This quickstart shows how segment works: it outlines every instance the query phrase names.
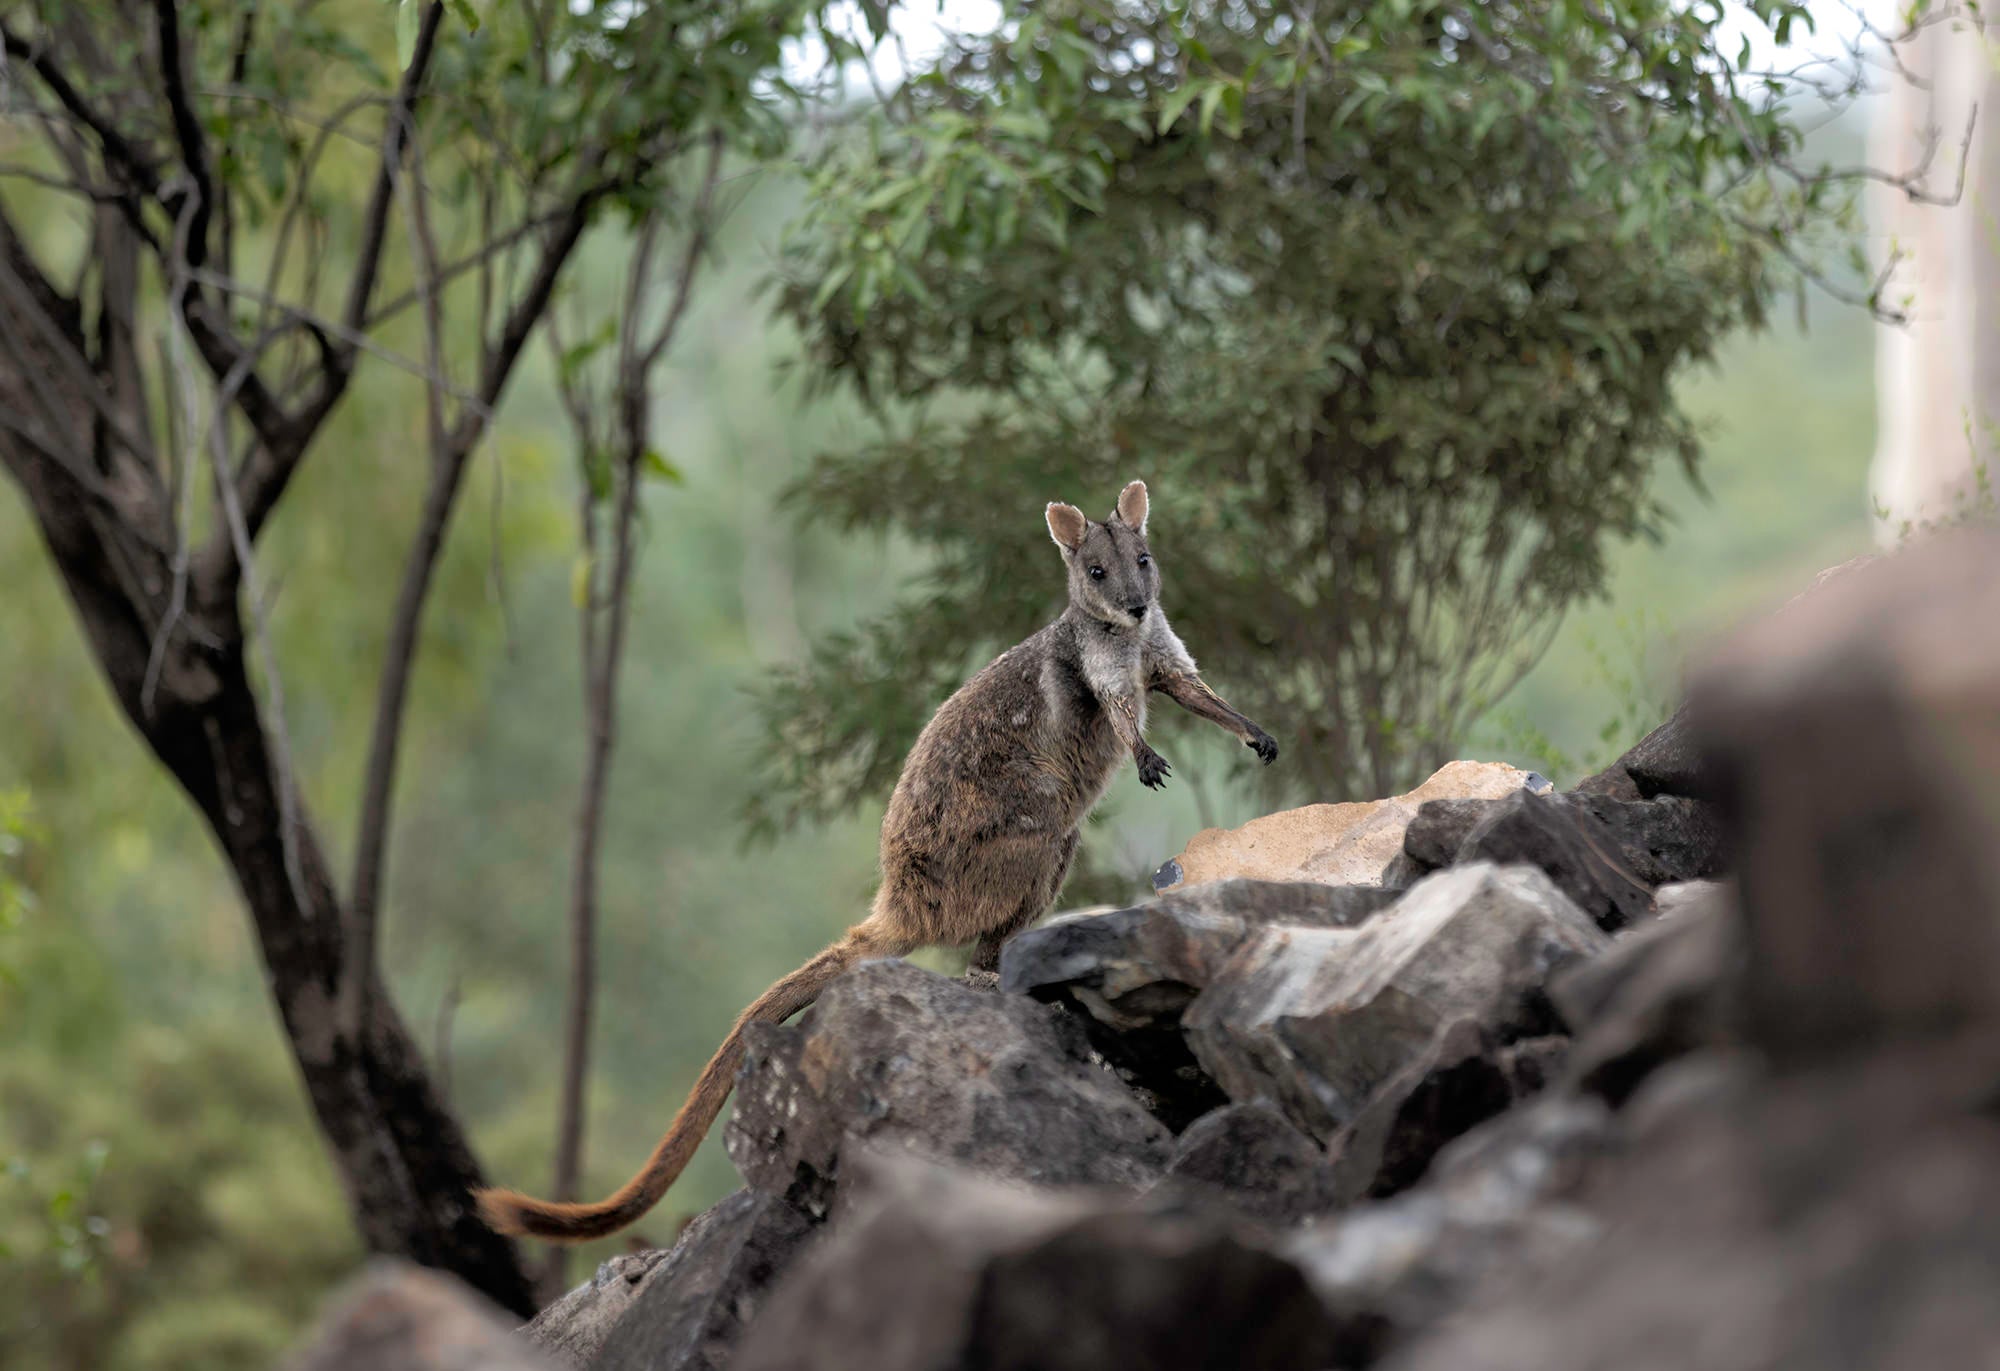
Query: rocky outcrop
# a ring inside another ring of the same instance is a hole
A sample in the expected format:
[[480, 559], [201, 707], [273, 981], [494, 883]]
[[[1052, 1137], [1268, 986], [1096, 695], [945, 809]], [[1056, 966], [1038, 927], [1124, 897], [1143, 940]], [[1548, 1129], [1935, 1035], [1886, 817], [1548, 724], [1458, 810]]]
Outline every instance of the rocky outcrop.
[[2000, 634], [1964, 630], [2000, 620], [2000, 535], [1966, 535], [1833, 578], [1715, 656], [1682, 710], [1609, 771], [1567, 794], [1545, 794], [1508, 769], [1446, 768], [1451, 784], [1338, 814], [1302, 810], [1190, 843], [1170, 891], [1141, 905], [1064, 916], [1012, 940], [995, 986], [953, 981], [896, 961], [856, 967], [793, 1024], [753, 1032], [725, 1137], [748, 1186], [695, 1221], [671, 1251], [616, 1259], [509, 1343], [485, 1314], [404, 1279], [334, 1317], [309, 1367], [446, 1367], [461, 1341], [495, 1367], [547, 1365], [542, 1352], [601, 1371], [1278, 1367], [1474, 1371], [1984, 1366], [2000, 1335], [2000, 1111]]
[[1010, 940], [1001, 957], [1001, 989], [1065, 1005], [1076, 1010], [1094, 1047], [1165, 1123], [1177, 1129], [1228, 1101], [1196, 1059], [1180, 1027], [1184, 1012], [1256, 930], [1269, 927], [1348, 928], [1358, 926], [1394, 900], [1397, 893], [1380, 887], [1228, 880], [1187, 887], [1135, 908], [1062, 917]]
[[1554, 969], [1603, 948], [1606, 936], [1538, 870], [1478, 864], [1433, 875], [1358, 929], [1267, 928], [1241, 947], [1220, 978], [1193, 1002], [1184, 1016], [1184, 1029], [1197, 1058], [1232, 1099], [1269, 1098], [1303, 1129], [1324, 1141], [1355, 1120], [1376, 1091], [1421, 1058], [1446, 1026], [1465, 1019], [1500, 1040], [1547, 1031], [1550, 1011], [1541, 990]]
[[[1721, 650], [1697, 679], [1689, 707], [1738, 857], [1739, 895], [1636, 955], [1636, 967], [1570, 988], [1616, 1019], [1619, 1004], [1668, 1005], [1719, 979], [1741, 1004], [1733, 1027], [1753, 1053], [1700, 1052], [1652, 1074], [1630, 1099], [1631, 1142], [1588, 1190], [1604, 1236], [1585, 1251], [1517, 1261], [1485, 1282], [1471, 1309], [1392, 1360], [1398, 1371], [1567, 1371], [1616, 1365], [1629, 1371], [1943, 1367], [1990, 1364], [2000, 1336], [2000, 1132], [1992, 1084], [2000, 1075], [2000, 656], [2000, 636], [1973, 628], [2000, 622], [2000, 533], [1961, 531], [1837, 576]], [[1740, 956], [1702, 974], [1703, 944], [1732, 924]]]

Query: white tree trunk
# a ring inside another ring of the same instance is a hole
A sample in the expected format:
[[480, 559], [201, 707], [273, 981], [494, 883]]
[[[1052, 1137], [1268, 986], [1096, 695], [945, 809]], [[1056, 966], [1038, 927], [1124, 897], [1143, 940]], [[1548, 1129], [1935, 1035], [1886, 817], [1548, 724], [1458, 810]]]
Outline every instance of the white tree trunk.
[[1878, 440], [1870, 479], [1879, 541], [1894, 544], [1905, 522], [1948, 517], [1967, 506], [1978, 485], [1977, 473], [2000, 450], [2000, 121], [2000, 73], [1994, 65], [1993, 30], [1958, 20], [1932, 25], [1897, 48], [1904, 67], [1930, 84], [1928, 89], [1894, 78], [1874, 117], [1869, 148], [1871, 165], [1895, 173], [1921, 165], [1931, 138], [1938, 140], [1924, 184], [1930, 194], [1948, 196], [1957, 183], [1961, 162], [1961, 139], [1974, 103], [1979, 115], [1964, 161], [1964, 194], [1954, 206], [1920, 204], [1896, 187], [1871, 185], [1869, 208], [1880, 264], [1893, 252], [1902, 255], [1883, 295], [1884, 304], [1910, 313], [1908, 325], [1877, 327]]

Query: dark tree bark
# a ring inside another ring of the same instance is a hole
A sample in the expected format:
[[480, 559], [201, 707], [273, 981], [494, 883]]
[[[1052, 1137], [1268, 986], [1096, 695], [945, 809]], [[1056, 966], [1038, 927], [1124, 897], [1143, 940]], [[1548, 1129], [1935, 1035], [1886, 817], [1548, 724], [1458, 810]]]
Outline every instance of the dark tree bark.
[[[250, 681], [236, 579], [195, 566], [176, 622], [169, 624], [174, 597], [171, 518], [159, 491], [107, 438], [105, 412], [116, 413], [116, 379], [95, 369], [80, 309], [53, 289], [0, 222], [0, 462], [22, 492], [98, 663], [126, 717], [206, 819], [250, 912], [273, 996], [307, 1093], [367, 1247], [453, 1271], [508, 1308], [527, 1314], [535, 1307], [517, 1250], [472, 1215], [468, 1191], [485, 1182], [458, 1123], [431, 1085], [413, 1040], [386, 995], [371, 994], [361, 1031], [345, 1031], [335, 1011], [351, 969], [344, 956], [340, 907], [317, 835], [301, 804], [281, 805], [279, 775], [258, 697]], [[280, 824], [287, 809], [295, 814], [290, 869]], [[165, 628], [159, 662], [147, 691], [155, 638]]]

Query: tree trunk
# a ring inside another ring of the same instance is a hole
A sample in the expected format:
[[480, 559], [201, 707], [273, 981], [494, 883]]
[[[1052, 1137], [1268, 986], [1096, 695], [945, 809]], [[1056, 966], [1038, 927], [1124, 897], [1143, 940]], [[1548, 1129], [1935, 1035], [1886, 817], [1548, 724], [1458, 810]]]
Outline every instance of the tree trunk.
[[[516, 1248], [477, 1221], [468, 1194], [484, 1182], [461, 1128], [431, 1084], [415, 1044], [385, 995], [369, 995], [370, 1013], [358, 1034], [342, 1032], [335, 1013], [344, 976], [375, 971], [344, 966], [339, 905], [319, 842], [301, 804], [293, 841], [297, 882], [288, 869], [280, 819], [278, 772], [245, 659], [245, 637], [234, 575], [226, 585], [206, 584], [198, 567], [189, 578], [182, 614], [173, 618], [172, 520], [158, 483], [112, 452], [97, 405], [116, 395], [116, 385], [91, 363], [79, 310], [52, 290], [0, 230], [0, 340], [0, 459], [30, 508], [97, 661], [128, 719], [206, 817], [249, 909], [279, 1016], [367, 1248], [453, 1272], [512, 1311], [532, 1314], [535, 1302]], [[171, 620], [149, 701], [144, 697], [156, 631]]]

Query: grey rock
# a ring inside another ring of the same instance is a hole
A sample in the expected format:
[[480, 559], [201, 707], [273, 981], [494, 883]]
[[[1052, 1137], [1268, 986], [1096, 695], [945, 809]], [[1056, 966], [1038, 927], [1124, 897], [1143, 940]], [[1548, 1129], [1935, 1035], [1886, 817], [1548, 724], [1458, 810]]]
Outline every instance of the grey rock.
[[1558, 1082], [1566, 1073], [1573, 1052], [1573, 1040], [1566, 1035], [1550, 1034], [1509, 1043], [1498, 1050], [1496, 1060], [1513, 1098], [1518, 1101], [1529, 1098]]
[[1082, 1017], [1093, 1047], [1171, 1128], [1179, 1129], [1228, 1101], [1197, 1063], [1180, 1030], [1181, 1014], [1255, 928], [1266, 926], [1353, 927], [1392, 902], [1396, 893], [1382, 888], [1236, 879], [1187, 886], [1136, 907], [1064, 916], [1010, 939], [1001, 956], [1002, 989], [1073, 1007]]
[[1045, 996], [1056, 990], [1072, 998], [1109, 1028], [1177, 1027], [1182, 1011], [1254, 929], [1268, 925], [1347, 928], [1359, 925], [1395, 899], [1397, 893], [1373, 887], [1233, 879], [1185, 887], [1141, 905], [1106, 912], [1065, 915], [1008, 940], [1001, 958], [1001, 987], [1008, 992]]
[[1513, 1091], [1490, 1037], [1472, 1020], [1459, 1020], [1440, 1029], [1426, 1050], [1373, 1092], [1352, 1122], [1342, 1129], [1328, 1150], [1335, 1156], [1333, 1196], [1339, 1204], [1391, 1195], [1416, 1183], [1442, 1146], [1505, 1109], [1513, 1102]]
[[1298, 1230], [1282, 1248], [1305, 1269], [1314, 1288], [1345, 1327], [1374, 1329], [1367, 1357], [1348, 1364], [1364, 1364], [1398, 1341], [1452, 1312], [1491, 1273], [1521, 1264], [1547, 1264], [1599, 1232], [1594, 1219], [1568, 1201], [1612, 1144], [1610, 1112], [1598, 1101], [1550, 1097], [1499, 1116], [1446, 1147], [1435, 1159], [1423, 1185], [1386, 1200], [1363, 1204]]
[[[605, 1291], [562, 1313], [577, 1292], [542, 1314], [527, 1331], [530, 1337], [555, 1351], [561, 1342], [579, 1346], [595, 1336], [596, 1351], [571, 1357], [571, 1364], [597, 1371], [718, 1371], [727, 1365], [738, 1338], [760, 1309], [777, 1279], [819, 1232], [819, 1221], [782, 1198], [742, 1189], [691, 1221], [675, 1246], [632, 1278], [632, 1270], [604, 1272], [585, 1291], [603, 1284]], [[598, 1318], [584, 1312], [600, 1307]]]
[[1535, 795], [1520, 791], [1492, 803], [1467, 834], [1454, 861], [1531, 865], [1543, 871], [1565, 894], [1605, 929], [1617, 929], [1645, 916], [1651, 908], [1651, 884], [1630, 859], [1612, 826], [1588, 805], [1561, 794]]
[[[659, 1248], [619, 1255], [601, 1263], [590, 1279], [545, 1308], [520, 1330], [523, 1336], [566, 1365], [579, 1369], [589, 1364], [619, 1320], [652, 1279], [666, 1268], [679, 1248]], [[710, 1220], [716, 1209], [692, 1219], [682, 1238]]]
[[1562, 795], [1523, 791], [1517, 798], [1436, 800], [1421, 806], [1405, 832], [1404, 860], [1410, 869], [1426, 871], [1469, 860], [1517, 861], [1539, 866], [1608, 927], [1622, 926], [1643, 916], [1644, 887], [1711, 877], [1723, 868], [1722, 830], [1712, 804], [1676, 795], [1647, 800], [1578, 791]]
[[514, 1332], [514, 1320], [455, 1277], [399, 1260], [377, 1258], [334, 1296], [303, 1347], [283, 1363], [284, 1371], [559, 1371], [560, 1365]]
[[1082, 1031], [1067, 1015], [1023, 997], [982, 992], [900, 961], [867, 962], [832, 982], [812, 1009], [789, 1026], [753, 1025], [725, 1139], [730, 1156], [751, 1187], [822, 1213], [845, 1147], [862, 1140], [1003, 1177], [1039, 1183], [1144, 1186], [1157, 1177], [1171, 1148], [1170, 1134], [1113, 1074], [1091, 1063]]
[[1687, 705], [1683, 706], [1605, 770], [1578, 783], [1573, 791], [1627, 800], [1649, 799], [1662, 795], [1710, 798], [1716, 787], [1689, 722]]
[[1448, 798], [1427, 802], [1419, 807], [1404, 835], [1404, 853], [1422, 870], [1432, 870], [1451, 865], [1471, 832], [1500, 801], [1491, 799], [1467, 798]]
[[1568, 1063], [1568, 1076], [1579, 1087], [1621, 1104], [1653, 1070], [1683, 1054], [1733, 1041], [1740, 973], [1740, 934], [1732, 901], [1714, 889], [1706, 898], [1671, 900], [1670, 913], [1625, 934], [1594, 959], [1566, 968], [1550, 980], [1550, 999], [1578, 1035]]
[[1182, 1134], [1158, 1189], [1212, 1202], [1264, 1223], [1283, 1225], [1295, 1223], [1334, 1207], [1334, 1173], [1324, 1149], [1293, 1126], [1280, 1111], [1264, 1103], [1224, 1105], [1199, 1119]]
[[1325, 1141], [1356, 1118], [1376, 1090], [1425, 1054], [1442, 1028], [1458, 1019], [1472, 1020], [1499, 1041], [1548, 1032], [1550, 1015], [1542, 989], [1552, 970], [1603, 948], [1606, 937], [1540, 870], [1475, 864], [1437, 873], [1401, 895], [1395, 904], [1357, 929], [1274, 927], [1255, 932], [1184, 1014], [1183, 1028], [1200, 1062], [1233, 1100], [1272, 1100], [1306, 1132]]
[[1343, 1360], [1341, 1326], [1330, 1318], [1293, 1262], [1267, 1248], [1250, 1232], [1207, 1213], [1153, 1209], [1099, 1193], [1029, 1191], [902, 1160], [885, 1180], [873, 1159], [856, 1165], [868, 1171], [869, 1205], [843, 1214], [825, 1243], [797, 1270], [742, 1346], [734, 1371], [939, 1371], [966, 1366], [991, 1371], [1185, 1371], [1247, 1367], [1315, 1371]]

